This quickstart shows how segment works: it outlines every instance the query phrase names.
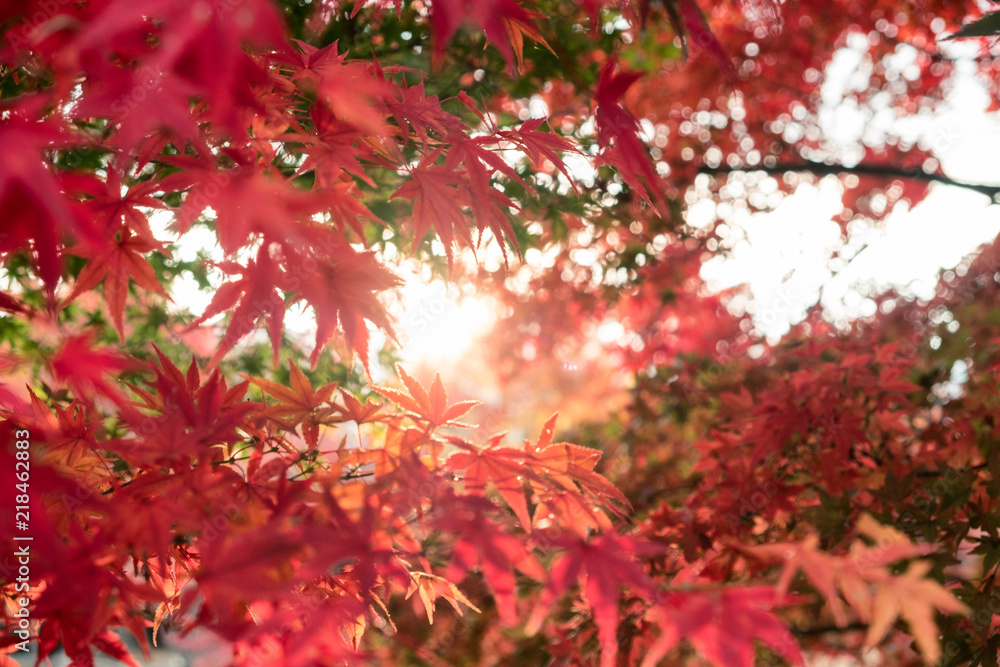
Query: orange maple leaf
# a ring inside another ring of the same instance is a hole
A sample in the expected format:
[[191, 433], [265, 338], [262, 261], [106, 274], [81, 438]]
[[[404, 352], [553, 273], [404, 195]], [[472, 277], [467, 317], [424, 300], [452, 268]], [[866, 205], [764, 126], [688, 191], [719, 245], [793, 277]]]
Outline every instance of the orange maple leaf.
[[290, 429], [297, 424], [302, 424], [304, 437], [312, 447], [318, 446], [318, 429], [320, 424], [326, 422], [331, 410], [328, 404], [337, 385], [333, 382], [315, 390], [306, 376], [296, 365], [289, 361], [291, 388], [279, 383], [257, 378], [247, 378], [250, 382], [278, 400], [278, 404], [268, 407], [264, 414], [275, 416], [284, 421], [283, 425]]
[[940, 631], [935, 618], [935, 610], [953, 614], [968, 614], [970, 610], [939, 583], [926, 577], [932, 566], [928, 561], [918, 561], [911, 564], [906, 572], [897, 576], [886, 574], [878, 584], [878, 591], [875, 595], [872, 620], [865, 640], [865, 647], [874, 647], [884, 638], [898, 618], [905, 620], [920, 651], [929, 664], [936, 663], [941, 654], [939, 639]]
[[413, 378], [401, 367], [397, 365], [397, 371], [406, 388], [407, 392], [388, 387], [375, 386], [374, 390], [406, 410], [411, 418], [428, 423], [432, 427], [446, 426], [459, 427], [471, 427], [456, 420], [481, 402], [472, 400], [462, 401], [449, 405], [446, 392], [440, 379], [440, 375], [436, 374], [429, 393], [418, 381]]

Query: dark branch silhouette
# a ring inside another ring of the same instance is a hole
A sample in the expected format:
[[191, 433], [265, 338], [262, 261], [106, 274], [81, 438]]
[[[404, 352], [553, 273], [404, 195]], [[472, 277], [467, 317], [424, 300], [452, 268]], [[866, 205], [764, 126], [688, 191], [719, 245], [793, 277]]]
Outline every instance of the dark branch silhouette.
[[919, 169], [908, 169], [888, 164], [860, 164], [852, 166], [814, 162], [796, 162], [794, 163], [779, 163], [768, 166], [763, 165], [739, 167], [721, 166], [715, 167], [703, 166], [699, 168], [699, 173], [714, 175], [723, 175], [740, 172], [764, 172], [770, 174], [782, 174], [792, 172], [807, 172], [820, 176], [842, 174], [853, 174], [861, 176], [876, 176], [930, 182], [957, 187], [987, 195], [996, 203], [1000, 194], [1000, 185], [975, 184], [955, 180], [939, 173], [929, 173]]

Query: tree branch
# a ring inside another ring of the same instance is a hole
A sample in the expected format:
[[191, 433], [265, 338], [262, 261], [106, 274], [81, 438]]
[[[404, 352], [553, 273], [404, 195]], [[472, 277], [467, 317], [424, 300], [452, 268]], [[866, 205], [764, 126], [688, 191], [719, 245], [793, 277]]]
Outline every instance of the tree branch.
[[799, 162], [795, 163], [778, 163], [771, 166], [734, 167], [724, 166], [715, 167], [701, 166], [697, 172], [712, 175], [723, 175], [740, 172], [764, 172], [770, 174], [781, 174], [793, 172], [807, 172], [820, 176], [846, 174], [853, 174], [861, 176], [879, 176], [889, 178], [898, 178], [952, 186], [961, 188], [989, 196], [996, 203], [1000, 203], [1000, 185], [973, 184], [955, 180], [938, 173], [928, 173], [918, 169], [907, 169], [889, 164], [860, 164], [852, 166], [814, 162]]
[[853, 622], [842, 627], [836, 626], [823, 626], [807, 628], [791, 628], [792, 633], [800, 638], [810, 636], [816, 636], [833, 632], [842, 633], [846, 632], [866, 629], [868, 624], [860, 622]]

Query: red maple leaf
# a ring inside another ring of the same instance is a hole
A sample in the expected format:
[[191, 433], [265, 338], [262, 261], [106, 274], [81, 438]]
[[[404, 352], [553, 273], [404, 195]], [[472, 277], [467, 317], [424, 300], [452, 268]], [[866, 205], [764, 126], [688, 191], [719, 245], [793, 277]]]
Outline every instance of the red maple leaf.
[[466, 21], [482, 29], [488, 40], [498, 48], [512, 69], [519, 59], [524, 34], [544, 43], [534, 24], [535, 20], [545, 16], [525, 9], [513, 0], [484, 0], [472, 3], [461, 0], [440, 0], [432, 5], [430, 19], [434, 40], [434, 62], [438, 65], [442, 62], [445, 45]]
[[158, 247], [159, 243], [153, 236], [146, 213], [140, 208], [165, 209], [166, 205], [153, 194], [161, 189], [156, 180], [141, 181], [124, 188], [122, 171], [109, 165], [106, 179], [101, 179], [86, 173], [70, 173], [62, 176], [62, 183], [65, 190], [85, 196], [81, 206], [95, 222], [98, 230], [108, 237], [119, 232], [123, 223], [132, 234], [151, 246]]
[[248, 261], [246, 267], [228, 262], [220, 266], [229, 274], [237, 273], [243, 275], [239, 280], [228, 282], [219, 287], [205, 311], [187, 328], [188, 332], [223, 312], [232, 311], [232, 317], [215, 353], [209, 363], [210, 367], [218, 363], [227, 352], [240, 340], [254, 330], [261, 319], [266, 319], [273, 350], [273, 362], [277, 366], [285, 311], [285, 300], [275, 285], [280, 281], [280, 268], [271, 257], [269, 244], [263, 244], [258, 251], [256, 260]]
[[411, 179], [394, 192], [392, 198], [401, 197], [414, 200], [413, 215], [415, 244], [421, 242], [432, 225], [444, 247], [450, 264], [453, 257], [453, 247], [456, 234], [469, 247], [473, 246], [469, 222], [461, 208], [467, 201], [465, 190], [467, 183], [461, 174], [444, 166], [434, 165], [434, 161], [438, 156], [437, 152], [432, 152], [410, 171]]
[[121, 372], [134, 367], [134, 362], [110, 348], [93, 346], [93, 335], [84, 334], [68, 337], [48, 362], [56, 378], [65, 382], [78, 400], [91, 405], [95, 399], [101, 397], [109, 399], [121, 406], [125, 404], [125, 399], [115, 378]]
[[290, 430], [296, 425], [302, 423], [305, 438], [311, 447], [318, 447], [319, 424], [325, 421], [331, 410], [328, 404], [337, 386], [333, 382], [315, 390], [305, 375], [290, 359], [289, 364], [291, 388], [279, 383], [258, 378], [251, 378], [250, 382], [278, 400], [278, 404], [269, 406], [263, 414], [277, 417], [284, 426]]
[[331, 403], [333, 409], [338, 418], [344, 419], [346, 421], [354, 421], [359, 425], [364, 423], [375, 422], [379, 421], [383, 418], [380, 414], [385, 404], [378, 404], [374, 403], [369, 399], [363, 404], [352, 394], [341, 388], [340, 390], [343, 406], [335, 403]]
[[681, 14], [684, 27], [688, 34], [688, 40], [706, 51], [725, 75], [730, 84], [734, 84], [737, 80], [737, 75], [735, 67], [716, 36], [711, 31], [703, 13], [694, 0], [679, 0]]
[[86, 217], [69, 205], [61, 184], [43, 158], [45, 152], [71, 145], [73, 140], [58, 123], [49, 120], [38, 122], [29, 119], [42, 115], [34, 106], [43, 102], [37, 98], [4, 111], [8, 115], [0, 124], [0, 142], [8, 156], [0, 165], [0, 217], [4, 220], [3, 233], [0, 237], [0, 256], [21, 250], [31, 250], [40, 276], [50, 296], [60, 278], [62, 265], [60, 247], [64, 238], [74, 238], [81, 243], [98, 242], [99, 237]]
[[553, 414], [544, 425], [538, 441], [526, 444], [525, 450], [531, 457], [532, 467], [544, 471], [549, 478], [556, 481], [568, 491], [575, 492], [581, 489], [595, 498], [614, 500], [626, 507], [630, 505], [623, 494], [605, 478], [593, 470], [602, 455], [602, 451], [565, 442], [552, 442], [557, 414]]
[[762, 642], [772, 651], [797, 666], [805, 663], [795, 638], [788, 629], [773, 613], [775, 597], [774, 590], [768, 585], [707, 591], [679, 592], [668, 595], [665, 600], [647, 612], [647, 617], [661, 627], [661, 635], [648, 650], [642, 662], [642, 667], [653, 667], [679, 642], [686, 639], [706, 658], [719, 667], [753, 667], [756, 653], [754, 640]]
[[[163, 127], [175, 127], [184, 112], [184, 102], [196, 97], [203, 100], [197, 111], [218, 127], [235, 136], [246, 135], [245, 110], [261, 108], [252, 86], [266, 81], [266, 71], [247, 49], [287, 49], [283, 22], [277, 7], [265, 0], [242, 0], [238, 6], [223, 4], [200, 6], [177, 2], [120, 2], [82, 25], [71, 46], [92, 64], [92, 79], [102, 82], [112, 78], [120, 50], [127, 44], [129, 56], [138, 61], [133, 81], [104, 96], [105, 108], [87, 109], [88, 113], [121, 121], [129, 139], [142, 137]], [[155, 33], [158, 48], [150, 49], [134, 32], [138, 28]], [[147, 104], [131, 107], [126, 103], [138, 100]], [[134, 148], [134, 143], [123, 141], [122, 146], [128, 150]], [[150, 73], [155, 77], [152, 82], [141, 79]], [[131, 93], [138, 90], [145, 92], [143, 97]], [[159, 99], [171, 102], [157, 107]]]
[[666, 206], [658, 186], [659, 180], [645, 147], [639, 137], [640, 125], [632, 113], [626, 109], [621, 100], [625, 93], [643, 74], [636, 72], [617, 71], [617, 62], [615, 58], [609, 58], [602, 69], [594, 97], [599, 146], [603, 149], [597, 160], [597, 164], [611, 164], [618, 170], [623, 180], [641, 196], [644, 201], [656, 210], [652, 198], [666, 211]]
[[495, 506], [486, 499], [457, 495], [440, 501], [452, 509], [441, 520], [440, 525], [460, 536], [453, 546], [452, 557], [446, 577], [457, 582], [467, 573], [478, 567], [497, 604], [499, 615], [504, 622], [514, 624], [518, 619], [516, 612], [517, 591], [515, 574], [516, 570], [538, 581], [545, 580], [545, 572], [520, 539], [505, 531], [489, 516], [489, 512], [495, 511]]
[[432, 131], [440, 135], [455, 133], [464, 136], [465, 126], [459, 118], [443, 110], [437, 95], [426, 96], [423, 83], [408, 87], [405, 83], [398, 88], [398, 99], [390, 99], [386, 101], [386, 106], [396, 119], [404, 144], [409, 140], [409, 127], [420, 139], [425, 149], [430, 141], [429, 134]]
[[550, 567], [549, 579], [527, 624], [526, 631], [529, 635], [537, 632], [541, 627], [551, 604], [578, 583], [583, 596], [594, 617], [601, 647], [601, 667], [614, 667], [618, 650], [619, 591], [622, 586], [628, 587], [632, 593], [651, 598], [656, 596], [656, 586], [634, 557], [659, 553], [663, 549], [634, 538], [612, 534], [589, 539], [556, 540], [565, 550]]
[[141, 412], [133, 407], [123, 410], [124, 417], [143, 438], [139, 441], [119, 441], [119, 448], [129, 459], [144, 463], [156, 461], [176, 461], [188, 456], [192, 460], [210, 460], [220, 452], [219, 445], [231, 446], [242, 438], [237, 429], [245, 423], [249, 414], [259, 408], [258, 404], [242, 400], [250, 383], [245, 381], [232, 387], [228, 386], [221, 374], [216, 370], [203, 381], [196, 362], [193, 358], [186, 373], [182, 373], [158, 348], [154, 348], [160, 363], [147, 365], [154, 373], [150, 391], [134, 385], [128, 385], [140, 398], [142, 408], [152, 412], [151, 416]]
[[[358, 251], [331, 230], [313, 225], [305, 233], [311, 242], [312, 255], [302, 255], [286, 246], [288, 267], [298, 267], [288, 273], [291, 281], [289, 285], [296, 294], [293, 300], [302, 299], [313, 308], [317, 322], [316, 344], [310, 358], [311, 366], [315, 366], [322, 350], [335, 334], [338, 326], [343, 332], [347, 343], [358, 356], [367, 373], [369, 336], [366, 322], [370, 322], [386, 333], [392, 339], [396, 338], [385, 308], [378, 302], [377, 293], [400, 286], [400, 279], [380, 263], [373, 251]], [[307, 275], [299, 274], [311, 259], [317, 269]]]
[[183, 170], [163, 178], [160, 186], [166, 190], [180, 190], [189, 188], [177, 216], [180, 230], [183, 234], [208, 206], [216, 212], [216, 232], [220, 246], [227, 256], [231, 256], [249, 243], [262, 235], [272, 239], [297, 239], [295, 232], [299, 223], [324, 210], [326, 203], [318, 196], [295, 189], [278, 171], [255, 168], [251, 163], [227, 170], [208, 165], [198, 158], [180, 156], [162, 160]]
[[500, 446], [500, 437], [493, 439], [488, 447], [480, 448], [457, 438], [450, 438], [449, 442], [458, 447], [458, 451], [449, 456], [445, 463], [447, 470], [462, 471], [465, 489], [471, 493], [484, 494], [488, 486], [491, 482], [516, 515], [524, 531], [530, 531], [532, 525], [525, 492], [525, 478], [533, 474], [524, 451], [510, 447]]
[[103, 281], [104, 285], [104, 295], [115, 329], [124, 342], [124, 312], [130, 279], [145, 290], [170, 299], [149, 263], [144, 259], [143, 254], [155, 250], [170, 256], [160, 243], [153, 244], [126, 231], [119, 240], [111, 236], [103, 247], [75, 247], [67, 249], [67, 253], [89, 257], [88, 262], [80, 272], [73, 290], [65, 301], [70, 302], [80, 295], [93, 289]]
[[539, 130], [545, 119], [537, 118], [525, 120], [519, 129], [499, 131], [497, 135], [513, 142], [528, 155], [533, 162], [540, 167], [546, 159], [553, 164], [575, 188], [575, 182], [562, 159], [557, 152], [579, 152], [566, 137], [552, 133]]
[[456, 139], [446, 158], [445, 167], [455, 169], [460, 164], [464, 164], [468, 178], [468, 185], [470, 192], [470, 205], [480, 234], [486, 227], [490, 229], [500, 246], [506, 266], [508, 260], [505, 239], [513, 244], [516, 250], [520, 252], [518, 241], [505, 211], [517, 207], [507, 196], [492, 186], [491, 177], [498, 172], [522, 185], [528, 190], [533, 189], [517, 173], [514, 169], [492, 150], [484, 146], [496, 142], [493, 137], [481, 137], [469, 139], [463, 137]]
[[370, 157], [374, 151], [365, 141], [359, 141], [357, 128], [336, 118], [326, 105], [316, 104], [310, 108], [311, 132], [299, 131], [279, 135], [274, 139], [304, 144], [306, 155], [295, 174], [304, 174], [314, 170], [316, 189], [324, 189], [341, 183], [342, 174], [346, 174], [359, 179], [374, 188], [375, 184], [371, 177], [363, 168], [359, 160]]

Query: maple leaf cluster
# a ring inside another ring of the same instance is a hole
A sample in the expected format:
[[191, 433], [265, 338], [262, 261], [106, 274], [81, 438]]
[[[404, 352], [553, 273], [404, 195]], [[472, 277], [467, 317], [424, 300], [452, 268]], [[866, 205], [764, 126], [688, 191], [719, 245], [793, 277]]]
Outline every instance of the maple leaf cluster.
[[[21, 432], [31, 433], [30, 475], [3, 465], [2, 492], [22, 487], [31, 527], [30, 585], [24, 590], [9, 550], [0, 561], [4, 655], [20, 651], [17, 609], [31, 610], [27, 633], [41, 663], [61, 647], [74, 665], [93, 665], [95, 650], [136, 666], [117, 632], [129, 632], [143, 649], [203, 629], [230, 648], [232, 665], [451, 664], [752, 665], [772, 658], [803, 665], [808, 655], [875, 648], [899, 662], [996, 662], [997, 482], [997, 368], [994, 249], [943, 281], [932, 304], [886, 296], [879, 317], [838, 332], [813, 311], [782, 345], [763, 348], [723, 295], [707, 296], [698, 273], [707, 256], [726, 245], [721, 223], [695, 230], [681, 219], [686, 194], [703, 192], [745, 211], [773, 206], [744, 188], [747, 172], [840, 174], [848, 215], [876, 219], [942, 178], [927, 149], [888, 137], [860, 149], [867, 168], [836, 172], [821, 121], [821, 75], [838, 50], [867, 38], [871, 85], [848, 96], [865, 109], [888, 100], [906, 116], [942, 101], [950, 70], [933, 36], [969, 18], [953, 3], [834, 2], [839, 20], [825, 20], [831, 3], [550, 0], [314, 2], [136, 0], [36, 1], [0, 5], [0, 251], [5, 290], [0, 296], [0, 433], [12, 456]], [[598, 426], [577, 426], [579, 444], [557, 441], [555, 416], [522, 445], [476, 426], [473, 397], [451, 402], [439, 375], [427, 387], [399, 366], [400, 386], [372, 385], [373, 368], [392, 357], [372, 341], [397, 335], [384, 298], [403, 283], [391, 260], [403, 257], [492, 293], [506, 306], [491, 349], [504, 382], [551, 372], [597, 321], [615, 320], [624, 332], [607, 357], [633, 381], [629, 405]], [[905, 77], [888, 61], [904, 42], [918, 51]], [[308, 349], [285, 321], [305, 313], [315, 333]], [[209, 294], [198, 313], [183, 302], [185, 282]], [[984, 75], [997, 69], [989, 45], [975, 64]], [[960, 384], [942, 376], [961, 360], [968, 375]], [[3, 535], [14, 535], [14, 516], [4, 504]]]

